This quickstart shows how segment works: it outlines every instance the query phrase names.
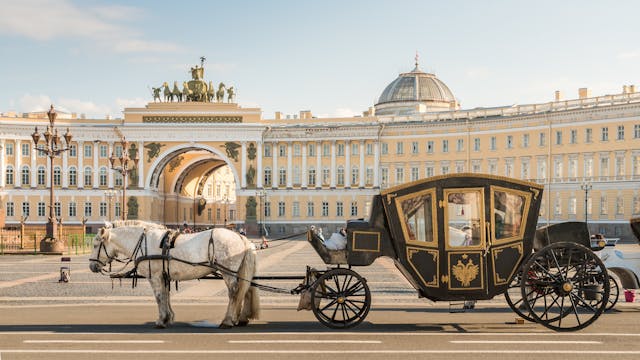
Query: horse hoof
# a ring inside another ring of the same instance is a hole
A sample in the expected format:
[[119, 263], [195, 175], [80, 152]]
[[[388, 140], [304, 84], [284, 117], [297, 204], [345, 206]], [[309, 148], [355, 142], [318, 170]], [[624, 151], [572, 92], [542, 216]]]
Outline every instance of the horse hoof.
[[248, 325], [249, 323], [249, 321], [247, 320], [243, 321], [239, 321], [237, 325], [238, 326], [243, 327]]
[[219, 326], [220, 329], [228, 329], [232, 328], [232, 325], [224, 324], [226, 323], [221, 323]]

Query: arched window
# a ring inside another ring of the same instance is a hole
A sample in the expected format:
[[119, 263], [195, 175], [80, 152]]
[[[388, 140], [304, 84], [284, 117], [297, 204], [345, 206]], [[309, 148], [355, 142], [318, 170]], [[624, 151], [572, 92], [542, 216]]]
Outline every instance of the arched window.
[[286, 186], [287, 177], [286, 170], [284, 167], [281, 167], [279, 173], [279, 186]]
[[39, 166], [37, 170], [37, 185], [40, 186], [46, 186], [46, 171], [44, 166]]
[[107, 186], [107, 171], [106, 167], [101, 167], [99, 173], [99, 186]]
[[54, 182], [54, 186], [60, 186], [61, 184], [61, 169], [59, 166], [55, 166], [57, 167], [54, 167], [54, 179], [53, 177]]
[[314, 167], [310, 167], [308, 171], [308, 186], [315, 186], [316, 184], [316, 171]]
[[118, 187], [122, 186], [123, 184], [123, 177], [121, 173], [116, 171], [114, 175], [115, 186]]
[[85, 167], [84, 170], [84, 185], [85, 187], [89, 187], [92, 186], [92, 171], [91, 167]]
[[272, 172], [270, 168], [268, 167], [267, 166], [264, 170], [264, 185], [267, 186], [271, 186], [272, 184]]
[[352, 167], [351, 176], [351, 185], [354, 186], [359, 184], [359, 170], [358, 166], [354, 166]]
[[337, 185], [339, 186], [343, 186], [345, 182], [345, 179], [344, 168], [342, 165], [338, 167], [337, 172]]
[[6, 185], [14, 185], [14, 170], [12, 166], [7, 166], [6, 173]]
[[77, 186], [77, 169], [74, 167], [70, 167], [69, 172], [69, 186]]
[[30, 171], [29, 166], [25, 165], [22, 167], [21, 174], [21, 182], [22, 186], [25, 186], [29, 187], [30, 183]]

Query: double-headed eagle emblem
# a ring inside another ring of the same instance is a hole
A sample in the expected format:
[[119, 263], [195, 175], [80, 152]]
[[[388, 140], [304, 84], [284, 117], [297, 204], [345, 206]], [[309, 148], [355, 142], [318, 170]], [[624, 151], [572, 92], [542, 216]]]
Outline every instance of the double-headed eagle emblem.
[[[479, 265], [473, 264], [473, 260], [469, 258], [469, 261], [464, 265], [461, 260], [458, 260], [456, 265], [452, 265], [452, 270], [453, 274], [458, 281], [460, 281], [463, 287], [468, 287], [473, 280], [478, 276], [479, 272]], [[468, 257], [467, 256], [463, 256], [463, 259]]]

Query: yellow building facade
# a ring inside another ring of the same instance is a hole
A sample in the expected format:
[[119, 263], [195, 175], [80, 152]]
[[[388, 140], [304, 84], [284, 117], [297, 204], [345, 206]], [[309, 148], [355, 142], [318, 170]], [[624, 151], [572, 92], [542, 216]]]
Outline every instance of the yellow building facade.
[[[435, 75], [422, 72], [417, 66], [412, 72], [401, 74], [382, 93], [377, 104], [361, 116], [348, 118], [314, 118], [309, 110], [290, 117], [263, 118], [260, 108], [243, 108], [233, 99], [156, 100], [141, 108], [124, 108], [124, 119], [86, 119], [70, 114], [59, 114], [56, 125], [61, 131], [68, 128], [74, 136], [68, 151], [62, 152], [51, 169], [47, 158], [37, 152], [31, 136], [36, 126], [43, 130], [48, 123], [46, 113], [4, 114], [0, 119], [0, 193], [6, 228], [25, 223], [27, 227], [42, 228], [47, 221], [50, 175], [55, 182], [55, 215], [69, 227], [84, 223], [94, 232], [104, 221], [120, 218], [124, 209], [121, 190], [125, 179], [112, 169], [108, 157], [121, 155], [123, 138], [130, 142], [130, 153], [139, 157], [138, 168], [127, 178], [127, 216], [177, 226], [201, 228], [230, 225], [244, 227], [254, 234], [262, 230], [275, 237], [301, 232], [313, 223], [331, 233], [352, 218], [368, 218], [372, 196], [385, 188], [431, 176], [464, 172], [502, 175], [545, 184], [545, 193], [539, 224], [588, 219], [591, 232], [600, 232], [609, 237], [630, 238], [628, 218], [640, 215], [640, 95], [633, 86], [625, 86], [620, 94], [590, 97], [584, 89], [576, 100], [557, 99], [547, 103], [463, 110], [450, 91]], [[203, 71], [191, 81], [201, 81]]]

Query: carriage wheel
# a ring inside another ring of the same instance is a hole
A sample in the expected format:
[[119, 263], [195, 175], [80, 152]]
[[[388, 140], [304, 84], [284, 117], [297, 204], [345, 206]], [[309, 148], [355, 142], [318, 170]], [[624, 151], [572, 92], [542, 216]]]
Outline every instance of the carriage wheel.
[[[605, 310], [608, 311], [612, 309], [618, 301], [619, 295], [619, 289], [620, 287], [618, 282], [615, 278], [610, 271], [609, 276], [610, 292]], [[598, 301], [592, 300], [589, 305], [593, 306], [597, 306]]]
[[317, 319], [325, 326], [336, 329], [344, 329], [352, 327], [363, 321], [369, 311], [371, 303], [371, 296], [370, 291], [365, 279], [355, 272], [348, 269], [338, 268], [327, 271], [314, 282], [311, 288], [311, 302], [313, 305], [313, 312]]
[[521, 292], [521, 284], [522, 274], [520, 270], [513, 278], [504, 294], [506, 300], [511, 309], [518, 315], [524, 319], [530, 322], [535, 322], [535, 319], [532, 318], [527, 309], [525, 302], [523, 302], [523, 298]]
[[609, 279], [606, 268], [602, 262], [590, 249], [578, 244], [566, 242], [559, 242], [547, 246], [532, 255], [523, 267], [523, 273], [526, 278], [521, 282], [521, 295], [533, 319], [544, 326], [557, 331], [572, 331], [584, 328], [596, 320], [602, 313], [608, 303], [609, 291]]

